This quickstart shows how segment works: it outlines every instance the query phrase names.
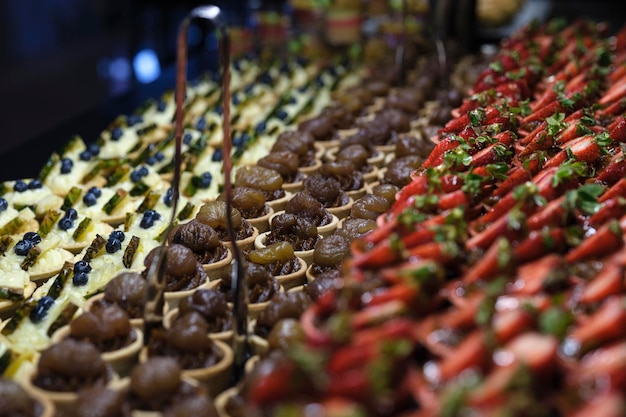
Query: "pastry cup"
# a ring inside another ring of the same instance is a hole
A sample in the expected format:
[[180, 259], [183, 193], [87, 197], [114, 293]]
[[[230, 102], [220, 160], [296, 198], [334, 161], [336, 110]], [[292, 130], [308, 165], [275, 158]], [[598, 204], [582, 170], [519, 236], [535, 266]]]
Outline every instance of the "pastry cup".
[[[209, 367], [193, 369], [182, 369], [182, 378], [190, 378], [195, 380], [204, 385], [211, 396], [215, 396], [227, 388], [231, 385], [232, 368], [234, 359], [234, 354], [231, 347], [221, 340], [213, 340], [213, 341], [222, 354], [222, 358], [215, 364]], [[139, 357], [139, 362], [145, 362], [148, 358], [148, 352], [147, 347], [143, 347], [140, 352]]]
[[[337, 216], [331, 213], [331, 223], [321, 226], [317, 226], [317, 230], [319, 234], [323, 237], [325, 237], [331, 234], [336, 230], [339, 219]], [[275, 213], [270, 218], [270, 224], [275, 216], [282, 214], [285, 210], [282, 210]], [[330, 212], [327, 208], [326, 210]]]
[[[298, 168], [300, 172], [304, 173], [306, 175], [311, 175], [317, 172], [322, 165], [322, 162], [321, 157], [316, 157], [314, 164], [307, 166], [301, 166]], [[321, 148], [321, 153], [323, 156], [324, 149], [325, 148]]]
[[208, 279], [202, 284], [194, 288], [188, 290], [180, 291], [166, 291], [164, 294], [165, 303], [164, 308], [164, 312], [169, 311], [177, 307], [180, 301], [185, 297], [190, 295], [198, 289], [211, 288], [215, 288], [219, 284], [219, 280], [210, 280]]
[[[132, 326], [130, 331], [134, 332], [135, 336], [134, 340], [129, 344], [119, 349], [112, 351], [102, 352], [101, 356], [104, 362], [108, 363], [116, 374], [123, 378], [128, 375], [130, 370], [137, 362], [139, 353], [143, 346], [143, 330]], [[65, 325], [56, 330], [51, 337], [52, 343], [57, 343], [69, 336], [70, 332], [70, 325]]]
[[355, 190], [344, 190], [348, 196], [352, 198], [355, 201], [362, 197], [363, 196], [367, 193], [367, 189], [365, 184], [364, 186]]
[[225, 257], [217, 262], [202, 264], [202, 267], [206, 273], [209, 280], [214, 281], [220, 279], [224, 276], [230, 274], [232, 270], [232, 266], [233, 256], [230, 247], [227, 247], [227, 253]]
[[[253, 232], [251, 235], [244, 239], [237, 240], [236, 243], [237, 246], [240, 250], [245, 251], [254, 248], [254, 242], [259, 234], [259, 230], [253, 226]], [[222, 241], [232, 254], [233, 247], [231, 241]]]
[[[33, 383], [33, 379], [37, 373], [36, 364], [29, 364], [29, 369], [25, 370], [21, 378], [18, 382], [27, 392], [30, 395], [52, 403], [56, 415], [71, 415], [73, 407], [77, 400], [79, 395], [77, 391], [49, 391], [38, 386]], [[113, 387], [118, 383], [119, 378], [109, 365], [109, 378], [106, 384], [107, 387]]]
[[[301, 251], [295, 250], [295, 255], [299, 258], [304, 260], [307, 264], [307, 265], [311, 263], [313, 259], [313, 255], [314, 249], [309, 249], [311, 250]], [[255, 241], [255, 248], [258, 249], [265, 248], [266, 246], [265, 242], [267, 235], [271, 232], [267, 231], [259, 235]], [[323, 238], [320, 234], [317, 239], [321, 239]]]
[[290, 183], [283, 183], [283, 188], [284, 190], [289, 192], [292, 194], [294, 194], [298, 192], [303, 190], [304, 186], [303, 184], [303, 180], [298, 181]]
[[38, 417], [55, 417], [57, 410], [55, 404], [51, 399], [44, 395], [41, 395], [34, 391], [30, 391], [29, 396], [33, 399], [39, 404], [41, 408]]
[[306, 277], [307, 263], [303, 259], [298, 257], [298, 259], [300, 266], [298, 270], [286, 275], [276, 275], [275, 277], [285, 290], [287, 291], [296, 286], [303, 285], [306, 281]]
[[348, 195], [349, 199], [347, 203], [341, 206], [333, 207], [328, 207], [327, 210], [332, 214], [337, 217], [339, 221], [348, 216], [349, 216], [352, 207], [354, 203], [354, 200]]
[[269, 206], [276, 212], [284, 209], [285, 206], [287, 202], [291, 198], [293, 194], [287, 191], [285, 191], [285, 195], [283, 197], [273, 200], [268, 200], [266, 201]]
[[[260, 313], [266, 309], [271, 303], [271, 299], [263, 302], [248, 302], [248, 319], [252, 320], [256, 319]], [[232, 302], [228, 302], [228, 306], [231, 310], [235, 307]], [[285, 288], [280, 284], [278, 292], [284, 292]]]
[[[132, 409], [130, 412], [131, 417], [163, 417], [163, 411], [156, 411], [137, 409]], [[194, 387], [200, 386], [200, 382], [198, 380], [182, 375], [180, 379], [181, 383], [186, 383]], [[125, 378], [123, 386], [122, 384], [119, 389], [128, 390], [130, 382], [129, 378]]]
[[252, 218], [246, 220], [261, 233], [269, 229], [269, 221], [270, 217], [275, 213], [274, 209], [267, 202], [266, 204], [268, 207], [267, 213], [263, 216]]
[[254, 356], [259, 358], [264, 356], [270, 349], [269, 343], [267, 339], [256, 334], [254, 330], [256, 322], [256, 318], [249, 321], [249, 342], [251, 350]]
[[[104, 292], [101, 292], [85, 300], [82, 306], [82, 311], [88, 311], [92, 309], [94, 305], [101, 301], [99, 300], [104, 300]], [[130, 318], [131, 325], [136, 328], [143, 329], [144, 321], [142, 316], [138, 318]]]
[[379, 180], [379, 169], [378, 167], [374, 165], [370, 165], [371, 168], [370, 171], [363, 173], [363, 178], [366, 184], [369, 183]]
[[[231, 342], [233, 335], [233, 330], [232, 330], [221, 331], [223, 332], [209, 333], [208, 335], [211, 339], [215, 340], [219, 340], [227, 343]], [[167, 312], [164, 316], [163, 321], [163, 325], [165, 329], [169, 329], [174, 321], [175, 321], [179, 314], [179, 308], [175, 308]]]
[[227, 389], [223, 391], [215, 397], [214, 402], [216, 408], [218, 413], [219, 417], [231, 417], [227, 410], [227, 405], [230, 398], [236, 395], [239, 391], [239, 387], [235, 386]]

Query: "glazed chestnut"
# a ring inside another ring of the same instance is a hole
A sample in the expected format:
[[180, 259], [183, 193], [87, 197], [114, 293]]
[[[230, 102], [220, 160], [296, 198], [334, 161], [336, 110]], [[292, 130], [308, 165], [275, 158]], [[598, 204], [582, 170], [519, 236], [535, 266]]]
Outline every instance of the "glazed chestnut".
[[376, 186], [372, 187], [371, 194], [385, 198], [390, 204], [394, 204], [392, 203], [396, 201], [396, 196], [400, 188], [392, 184], [385, 183], [383, 184], [377, 184]]
[[109, 379], [107, 367], [101, 356], [101, 353], [96, 346], [89, 342], [76, 340], [71, 338], [66, 338], [53, 344], [42, 351], [37, 365], [37, 371], [32, 383], [48, 391], [75, 392], [85, 387], [98, 384], [105, 385]]
[[295, 194], [286, 204], [284, 209], [285, 213], [297, 215], [305, 219], [318, 227], [329, 224], [332, 220], [331, 215], [324, 207], [321, 203], [309, 194], [301, 191]]
[[331, 105], [323, 110], [323, 113], [327, 114], [331, 119], [335, 128], [340, 129], [346, 129], [352, 127], [355, 119], [354, 114], [345, 107], [340, 105]]
[[94, 344], [100, 351], [105, 352], [116, 350], [128, 345], [133, 340], [132, 337], [134, 335], [128, 314], [119, 305], [114, 304], [84, 312], [70, 322], [70, 337], [79, 340], [85, 340]]
[[386, 101], [386, 107], [399, 110], [409, 115], [417, 115], [425, 100], [424, 94], [415, 88], [407, 88], [403, 89], [400, 89], [389, 95]]
[[298, 259], [295, 255], [293, 247], [288, 241], [279, 241], [266, 246], [266, 247], [253, 250], [248, 253], [248, 258], [251, 263], [260, 264], [270, 271], [272, 276], [283, 276], [298, 271], [301, 266]]
[[350, 161], [330, 161], [322, 164], [318, 173], [327, 177], [333, 177], [340, 182], [342, 190], [347, 191], [357, 190], [363, 187], [365, 183], [363, 173], [355, 168], [354, 164]]
[[390, 124], [387, 119], [379, 116], [378, 116], [371, 120], [360, 123], [360, 127], [368, 133], [370, 138], [372, 142], [375, 146], [383, 145], [387, 144], [390, 140], [392, 136], [393, 131]]
[[333, 234], [321, 240], [316, 244], [313, 255], [313, 264], [321, 267], [334, 268], [338, 267], [350, 254], [350, 241], [343, 236], [338, 234]]
[[355, 201], [351, 209], [350, 217], [357, 218], [361, 218], [375, 220], [381, 214], [385, 212], [392, 206], [386, 198], [372, 194], [367, 194]]
[[199, 263], [205, 264], [219, 261], [227, 256], [227, 249], [220, 240], [218, 233], [210, 226], [195, 219], [192, 219], [185, 223], [178, 225], [174, 228], [170, 237], [170, 243], [175, 243], [183, 245], [192, 250]]
[[349, 198], [346, 193], [342, 190], [340, 182], [335, 177], [327, 177], [317, 173], [305, 178], [303, 182], [304, 190], [305, 192], [321, 203], [324, 208], [338, 207], [347, 204], [349, 200]]
[[298, 126], [298, 130], [302, 132], [309, 132], [313, 136], [316, 141], [325, 141], [332, 140], [336, 134], [334, 124], [332, 118], [327, 114], [322, 113], [322, 114], [301, 122]]
[[364, 129], [359, 129], [357, 132], [342, 139], [339, 144], [339, 151], [343, 150], [343, 149], [352, 145], [361, 145], [366, 149], [370, 156], [372, 156], [374, 152], [374, 147], [371, 141], [370, 135], [368, 131]]
[[304, 131], [298, 131], [288, 130], [279, 134], [275, 142], [270, 151], [271, 152], [289, 151], [294, 153], [299, 156], [300, 162], [314, 147], [315, 139], [311, 133]]
[[93, 386], [81, 390], [76, 403], [73, 409], [73, 415], [77, 417], [125, 417], [130, 416], [130, 405], [126, 398], [125, 392], [121, 390], [115, 390], [102, 386]]
[[420, 167], [423, 163], [423, 159], [417, 155], [409, 155], [404, 157], [396, 158], [390, 162], [384, 175], [381, 181], [383, 183], [389, 183], [401, 188], [405, 186], [411, 182], [411, 173]]
[[291, 183], [302, 179], [303, 174], [298, 170], [300, 163], [298, 155], [290, 151], [278, 151], [276, 152], [271, 152], [257, 161], [257, 165], [266, 168], [271, 169], [279, 173], [285, 183]]
[[355, 168], [361, 170], [365, 171], [368, 165], [368, 160], [371, 156], [371, 152], [366, 149], [363, 145], [357, 144], [353, 144], [339, 150], [339, 151], [336, 155], [336, 161], [340, 162], [344, 161], [348, 161], [352, 162]]
[[114, 303], [122, 307], [128, 314], [130, 318], [139, 318], [143, 316], [143, 309], [146, 292], [147, 281], [139, 272], [133, 272], [127, 271], [120, 273], [107, 283], [104, 290], [104, 299], [106, 303]]
[[179, 317], [183, 316], [189, 313], [194, 312], [201, 314], [206, 321], [209, 327], [209, 332], [213, 333], [225, 331], [230, 329], [232, 325], [231, 318], [231, 309], [228, 307], [226, 295], [215, 289], [198, 289], [191, 294], [183, 298], [179, 304]]
[[391, 87], [390, 83], [386, 80], [382, 80], [372, 79], [366, 84], [366, 88], [375, 96], [380, 97], [386, 95], [389, 91]]
[[[248, 288], [248, 300], [252, 303], [260, 303], [269, 301], [280, 289], [280, 284], [263, 265], [248, 262], [245, 267], [245, 271]], [[229, 276], [222, 279], [218, 288], [222, 292], [223, 292], [229, 301], [232, 302], [232, 277]]]
[[[175, 243], [167, 246], [165, 257], [165, 265], [166, 291], [180, 291], [192, 289], [197, 287], [206, 281], [207, 277], [201, 265], [197, 260], [195, 255], [190, 249], [183, 245]], [[152, 249], [147, 255], [144, 261], [145, 268], [143, 273], [147, 274], [157, 254], [161, 249], [160, 245]]]
[[207, 337], [209, 331], [209, 327], [207, 322], [200, 313], [193, 311], [178, 317], [171, 325], [167, 333], [167, 340], [170, 346], [177, 350], [187, 352], [195, 352], [199, 353], [213, 349], [213, 341]]
[[317, 275], [313, 281], [305, 285], [303, 292], [309, 296], [314, 301], [318, 300], [321, 296], [327, 292], [340, 288], [343, 282], [342, 276], [339, 270], [335, 269], [331, 269]]
[[371, 219], [358, 218], [348, 217], [342, 222], [342, 226], [336, 230], [334, 234], [339, 234], [351, 241], [364, 235], [375, 229], [377, 226], [375, 220]]
[[384, 118], [389, 124], [391, 130], [397, 133], [401, 133], [409, 131], [411, 127], [410, 124], [410, 118], [403, 112], [399, 110], [395, 109], [388, 109], [383, 110], [379, 117]]
[[163, 412], [163, 417], [220, 417], [213, 401], [205, 395], [199, 394], [187, 397], [183, 400], [174, 404]]
[[428, 139], [420, 139], [412, 135], [404, 135], [406, 136], [399, 137], [396, 143], [395, 150], [395, 157], [397, 158], [409, 155], [417, 155], [423, 158], [427, 158], [434, 147], [434, 143]]
[[318, 234], [316, 225], [295, 214], [287, 213], [281, 213], [272, 218], [269, 234], [266, 237], [266, 245], [282, 241], [287, 241], [293, 246], [294, 250], [301, 251], [312, 250], [318, 238]]
[[267, 337], [273, 327], [279, 320], [287, 318], [299, 319], [302, 314], [311, 303], [310, 298], [302, 292], [298, 291], [296, 292], [290, 292], [278, 293], [273, 296], [267, 308], [261, 312], [257, 318], [255, 329], [255, 333], [262, 337]]
[[[265, 215], [267, 212], [266, 199], [265, 193], [260, 190], [243, 186], [241, 187], [233, 187], [232, 192], [232, 207], [238, 210], [243, 218], [248, 219], [259, 217]], [[225, 193], [221, 193], [216, 200], [225, 201], [226, 197]]]
[[132, 370], [130, 377], [130, 391], [134, 395], [141, 401], [147, 403], [155, 403], [159, 406], [169, 401], [173, 395], [177, 392], [181, 383], [182, 368], [174, 358], [162, 356], [149, 357], [145, 362], [137, 364]]
[[287, 350], [296, 343], [303, 343], [305, 340], [305, 335], [301, 327], [298, 319], [294, 318], [285, 318], [277, 321], [273, 326], [267, 338], [270, 349], [276, 349]]
[[235, 174], [234, 185], [236, 187], [248, 187], [260, 190], [265, 194], [266, 200], [271, 201], [282, 197], [286, 194], [282, 188], [284, 182], [279, 172], [273, 169], [269, 169], [258, 165], [253, 165], [251, 166], [243, 166], [237, 169]]
[[[196, 215], [196, 219], [200, 222], [210, 226], [217, 231], [227, 230], [228, 226], [226, 201], [216, 200], [214, 201], [210, 201], [203, 204]], [[236, 209], [234, 207], [231, 211], [230, 215], [233, 228], [238, 229], [242, 227], [242, 218], [241, 213]]]
[[0, 378], [0, 416], [7, 416], [38, 417], [42, 411], [42, 407], [41, 404], [31, 397], [28, 394], [19, 384], [14, 381], [4, 377]]

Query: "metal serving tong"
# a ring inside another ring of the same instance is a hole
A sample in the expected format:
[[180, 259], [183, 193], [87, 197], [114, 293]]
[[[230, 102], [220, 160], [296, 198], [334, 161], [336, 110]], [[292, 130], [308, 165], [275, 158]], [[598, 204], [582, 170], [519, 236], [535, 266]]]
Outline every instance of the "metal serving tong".
[[[232, 176], [230, 109], [231, 98], [230, 87], [230, 39], [226, 20], [220, 8], [213, 5], [195, 7], [180, 24], [177, 43], [176, 77], [175, 100], [176, 104], [175, 121], [175, 146], [172, 211], [162, 244], [148, 270], [148, 281], [146, 302], [144, 310], [144, 321], [145, 343], [148, 343], [152, 331], [162, 325], [165, 287], [165, 270], [168, 241], [177, 215], [182, 159], [181, 153], [183, 132], [184, 104], [186, 89], [187, 57], [187, 35], [189, 26], [192, 21], [198, 19], [209, 21], [219, 32], [219, 51], [222, 70], [223, 142], [223, 154], [224, 188], [226, 204], [226, 212], [230, 213], [232, 209]], [[234, 375], [236, 379], [241, 375], [248, 352], [247, 299], [244, 270], [240, 251], [236, 244], [236, 233], [233, 226], [231, 216], [227, 214], [227, 224], [231, 241], [234, 261], [233, 274], [233, 302], [234, 306], [233, 323]]]

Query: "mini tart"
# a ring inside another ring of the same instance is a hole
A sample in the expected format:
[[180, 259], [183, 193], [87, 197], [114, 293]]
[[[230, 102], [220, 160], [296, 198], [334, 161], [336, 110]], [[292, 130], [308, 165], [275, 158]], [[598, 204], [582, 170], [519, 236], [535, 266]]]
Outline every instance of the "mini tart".
[[103, 236], [107, 236], [115, 229], [110, 224], [97, 220], [93, 220], [87, 217], [83, 216], [79, 213], [78, 218], [74, 220], [71, 228], [64, 230], [59, 226], [59, 222], [63, 219], [62, 214], [54, 225], [51, 234], [58, 235], [61, 239], [59, 247], [73, 253], [79, 253], [93, 241], [97, 235]]
[[[331, 234], [336, 230], [339, 219], [336, 215], [331, 213], [328, 209], [324, 209], [330, 212], [331, 218], [330, 222], [327, 225], [317, 226], [317, 230], [319, 234], [323, 237], [327, 236]], [[275, 213], [270, 218], [270, 225], [274, 217], [284, 213], [284, 209]]]
[[123, 223], [126, 218], [126, 213], [133, 213], [137, 209], [138, 203], [137, 199], [132, 199], [128, 192], [120, 188], [106, 187], [101, 187], [101, 196], [97, 198], [96, 203], [90, 206], [85, 204], [82, 197], [77, 202], [74, 207], [78, 212], [87, 217], [107, 223], [115, 227]]
[[205, 289], [216, 288], [219, 284], [220, 280], [210, 280], [207, 278], [205, 282], [194, 288], [188, 290], [180, 291], [167, 291], [164, 293], [165, 303], [164, 308], [164, 312], [170, 311], [178, 307], [179, 302], [184, 298], [190, 295], [198, 289]]
[[275, 275], [275, 277], [285, 290], [289, 290], [294, 287], [302, 285], [306, 282], [306, 276], [307, 264], [305, 260], [301, 258], [297, 257], [299, 268], [295, 271], [285, 275]]
[[293, 195], [291, 192], [285, 191], [285, 195], [283, 197], [273, 200], [267, 200], [267, 204], [273, 209], [275, 213], [279, 211], [283, 210], [287, 202]]
[[[327, 207], [326, 209], [340, 221], [350, 215], [350, 212], [354, 202], [353, 198], [348, 195], [348, 202], [340, 206], [334, 207]], [[340, 227], [338, 223], [336, 228]]]
[[[234, 354], [231, 347], [226, 343], [220, 340], [213, 339], [213, 341], [220, 352], [222, 356], [218, 362], [211, 366], [203, 368], [187, 369], [182, 369], [182, 377], [186, 378], [190, 378], [199, 382], [207, 388], [209, 395], [215, 396], [230, 386], [233, 369]], [[143, 347], [139, 354], [139, 362], [145, 362], [148, 358], [148, 351], [147, 347]]]
[[[302, 260], [308, 265], [313, 262], [313, 255], [314, 249], [304, 251], [294, 250], [295, 255]], [[261, 234], [256, 238], [254, 244], [256, 249], [266, 248], [265, 240], [270, 231]], [[324, 238], [320, 235], [318, 235], [318, 240]]]
[[[23, 191], [15, 191], [14, 188], [18, 180], [12, 180], [10, 181], [6, 181], [0, 185], [1, 190], [6, 190], [2, 196], [9, 204], [13, 208], [20, 210], [25, 207], [30, 207], [34, 212], [38, 212], [37, 207], [42, 201], [50, 201], [47, 199], [52, 198], [56, 201], [62, 201], [62, 198], [55, 194], [52, 189], [45, 184], [38, 188], [32, 189], [27, 189]], [[28, 184], [34, 179], [19, 180]]]
[[8, 206], [7, 209], [0, 213], [0, 235], [18, 235], [29, 231], [38, 230], [39, 224], [36, 218], [36, 214], [30, 207], [25, 207], [18, 210], [11, 206]]
[[[82, 306], [82, 311], [90, 311], [93, 307], [95, 305], [101, 302], [107, 302], [104, 297], [105, 296], [104, 291], [90, 297], [85, 300]], [[139, 329], [143, 329], [144, 322], [143, 317], [131, 317], [130, 322], [132, 326]]]
[[261, 216], [253, 218], [247, 218], [248, 222], [257, 229], [258, 233], [261, 233], [269, 230], [269, 220], [271, 216], [275, 213], [274, 209], [268, 203], [264, 203], [266, 204], [266, 213]]
[[[63, 155], [52, 167], [50, 171], [46, 176], [43, 183], [51, 189], [54, 194], [61, 197], [65, 197], [73, 187], [80, 183], [80, 187], [86, 190], [92, 186], [103, 187], [106, 183], [106, 179], [100, 175], [95, 175], [92, 179], [87, 179], [92, 171], [97, 168], [98, 161], [94, 159], [87, 161], [83, 161], [76, 155]], [[70, 171], [66, 173], [61, 173], [61, 161], [66, 158], [72, 160], [72, 166]]]
[[226, 255], [223, 259], [212, 263], [201, 264], [203, 269], [206, 273], [209, 280], [214, 281], [220, 279], [225, 275], [229, 275], [232, 271], [232, 267], [233, 257], [231, 249], [227, 246]]
[[[383, 167], [387, 153], [381, 151], [377, 148], [375, 148], [374, 154], [367, 159], [367, 164], [375, 166], [378, 168]], [[327, 149], [323, 157], [325, 161], [333, 161], [336, 159], [336, 155], [339, 150], [339, 146]]]
[[[212, 339], [222, 341], [226, 343], [230, 343], [232, 339], [233, 335], [233, 329], [223, 331], [219, 332], [212, 332], [207, 335]], [[163, 325], [165, 329], [169, 329], [172, 323], [178, 318], [179, 314], [179, 308], [177, 307], [173, 309], [168, 311], [163, 318]]]
[[[102, 352], [101, 356], [104, 362], [109, 364], [115, 373], [121, 377], [127, 376], [132, 367], [137, 363], [139, 353], [143, 346], [143, 330], [133, 326], [130, 328], [133, 335], [131, 338], [131, 343], [119, 349], [111, 351]], [[55, 343], [59, 342], [65, 338], [69, 337], [70, 331], [70, 325], [65, 325], [56, 330], [51, 337], [51, 342]]]

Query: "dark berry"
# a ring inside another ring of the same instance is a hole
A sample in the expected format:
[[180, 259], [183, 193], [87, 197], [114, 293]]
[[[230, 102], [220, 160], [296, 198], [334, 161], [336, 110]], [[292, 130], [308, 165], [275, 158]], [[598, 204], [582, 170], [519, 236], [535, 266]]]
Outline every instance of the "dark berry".
[[32, 247], [34, 246], [32, 241], [28, 240], [21, 240], [16, 243], [16, 244], [14, 248], [15, 253], [19, 256], [26, 256]]
[[262, 121], [258, 123], [255, 129], [255, 133], [258, 135], [262, 134], [266, 129], [267, 126], [265, 121]]
[[149, 174], [149, 171], [147, 167], [146, 166], [142, 166], [138, 168], [140, 175], [145, 176]]
[[232, 104], [235, 106], [239, 105], [241, 103], [241, 99], [240, 99], [238, 94], [234, 94], [232, 98]]
[[83, 196], [83, 202], [87, 207], [92, 206], [96, 204], [97, 202], [98, 197], [94, 194], [89, 192]]
[[321, 75], [318, 75], [315, 80], [315, 82], [318, 87], [324, 87], [325, 85], [324, 81]]
[[7, 210], [8, 208], [8, 202], [5, 198], [1, 197], [0, 198], [0, 212], [3, 212]]
[[87, 150], [83, 150], [79, 155], [79, 159], [83, 161], [89, 161], [92, 157], [91, 153]]
[[284, 62], [280, 67], [279, 71], [284, 74], [289, 72], [290, 70], [289, 64], [288, 62]]
[[237, 147], [241, 147], [245, 145], [245, 142], [243, 138], [243, 135], [237, 135], [233, 138], [232, 142], [233, 146]]
[[34, 323], [38, 323], [43, 320], [46, 316], [49, 310], [55, 301], [52, 297], [48, 296], [44, 296], [36, 302], [37, 303], [30, 312], [29, 315], [30, 320]]
[[32, 179], [28, 184], [28, 189], [35, 190], [33, 189], [38, 189], [42, 188], [43, 185], [41, 180], [37, 179]]
[[223, 149], [219, 148], [217, 150], [216, 148], [212, 156], [212, 161], [217, 162], [217, 161], [221, 161], [223, 157], [222, 150]]
[[118, 127], [115, 127], [111, 132], [111, 136], [110, 134], [111, 140], [115, 141], [119, 140], [122, 136], [123, 135], [123, 131], [122, 128]]
[[147, 229], [153, 226], [154, 222], [154, 220], [150, 217], [145, 216], [145, 213], [140, 223], [140, 227], [144, 229]]
[[123, 231], [121, 230], [115, 230], [111, 232], [109, 236], [109, 239], [116, 239], [120, 241], [121, 242], [123, 242], [125, 238], [125, 235]]
[[297, 103], [297, 99], [296, 98], [292, 96], [291, 98], [290, 96], [289, 103], [290, 104], [295, 104]]
[[161, 112], [165, 111], [166, 107], [167, 107], [167, 103], [165, 101], [161, 100], [157, 103], [157, 111]]
[[92, 268], [88, 262], [84, 260], [78, 260], [74, 265], [73, 270], [75, 274], [82, 272], [86, 273], [90, 273], [92, 270]]
[[157, 151], [154, 155], [154, 159], [155, 157], [157, 161], [163, 161], [165, 157], [165, 156], [162, 151]]
[[22, 180], [17, 180], [14, 185], [14, 191], [19, 192], [23, 192], [27, 190], [28, 188], [28, 186], [26, 182]]
[[73, 167], [73, 162], [71, 159], [67, 158], [63, 158], [61, 161], [61, 165], [60, 170], [61, 174], [65, 174], [70, 173]]
[[78, 272], [73, 275], [72, 281], [74, 286], [82, 286], [86, 285], [89, 279], [89, 277], [88, 273], [84, 272]]
[[59, 221], [58, 226], [61, 230], [68, 230], [72, 228], [74, 224], [73, 220], [68, 218], [63, 218]]
[[264, 72], [259, 78], [259, 82], [262, 83], [269, 85], [273, 84], [273, 80], [271, 76], [268, 72]]
[[143, 122], [143, 117], [140, 115], [131, 115], [127, 117], [127, 123], [129, 127], [130, 127]]
[[298, 91], [301, 93], [303, 93], [307, 91], [309, 87], [309, 85], [307, 84], [305, 84], [299, 88]]
[[183, 136], [183, 143], [187, 145], [191, 143], [192, 139], [192, 135], [189, 133], [185, 133]]
[[69, 219], [74, 220], [78, 217], [78, 213], [76, 209], [72, 208], [70, 208], [65, 211], [64, 217]]
[[241, 64], [240, 60], [237, 60], [233, 62], [233, 69], [238, 72], [242, 71], [241, 70]]
[[202, 188], [209, 188], [212, 182], [212, 175], [210, 172], [206, 172], [201, 175], [201, 181], [199, 187]]
[[150, 214], [153, 220], [159, 220], [161, 217], [161, 215], [157, 212], [153, 210], [147, 210], [151, 212], [151, 214]]
[[287, 112], [283, 110], [279, 110], [276, 114], [276, 117], [282, 120], [284, 120], [288, 117], [288, 113]]
[[196, 129], [199, 130], [204, 130], [206, 127], [206, 119], [203, 117], [201, 117], [197, 120], [196, 125]]
[[95, 186], [92, 187], [88, 189], [88, 193], [90, 193], [97, 197], [98, 198], [100, 197], [102, 192], [101, 189]]
[[24, 240], [32, 241], [33, 245], [39, 244], [41, 241], [41, 236], [36, 232], [26, 232], [23, 237]]
[[143, 176], [138, 170], [134, 170], [132, 173], [131, 171], [130, 180], [135, 183], [140, 182]]
[[172, 187], [168, 188], [163, 198], [163, 201], [165, 205], [169, 207], [172, 205], [173, 201], [173, 197], [174, 195]]
[[155, 164], [156, 164], [157, 160], [154, 156], [150, 156], [145, 160], [146, 164], [150, 165], [151, 166]]
[[100, 146], [96, 143], [92, 143], [88, 145], [88, 150], [92, 156], [95, 156], [99, 154], [100, 152]]
[[106, 251], [111, 254], [116, 252], [121, 249], [122, 246], [120, 240], [116, 239], [113, 239], [109, 238], [105, 246]]

